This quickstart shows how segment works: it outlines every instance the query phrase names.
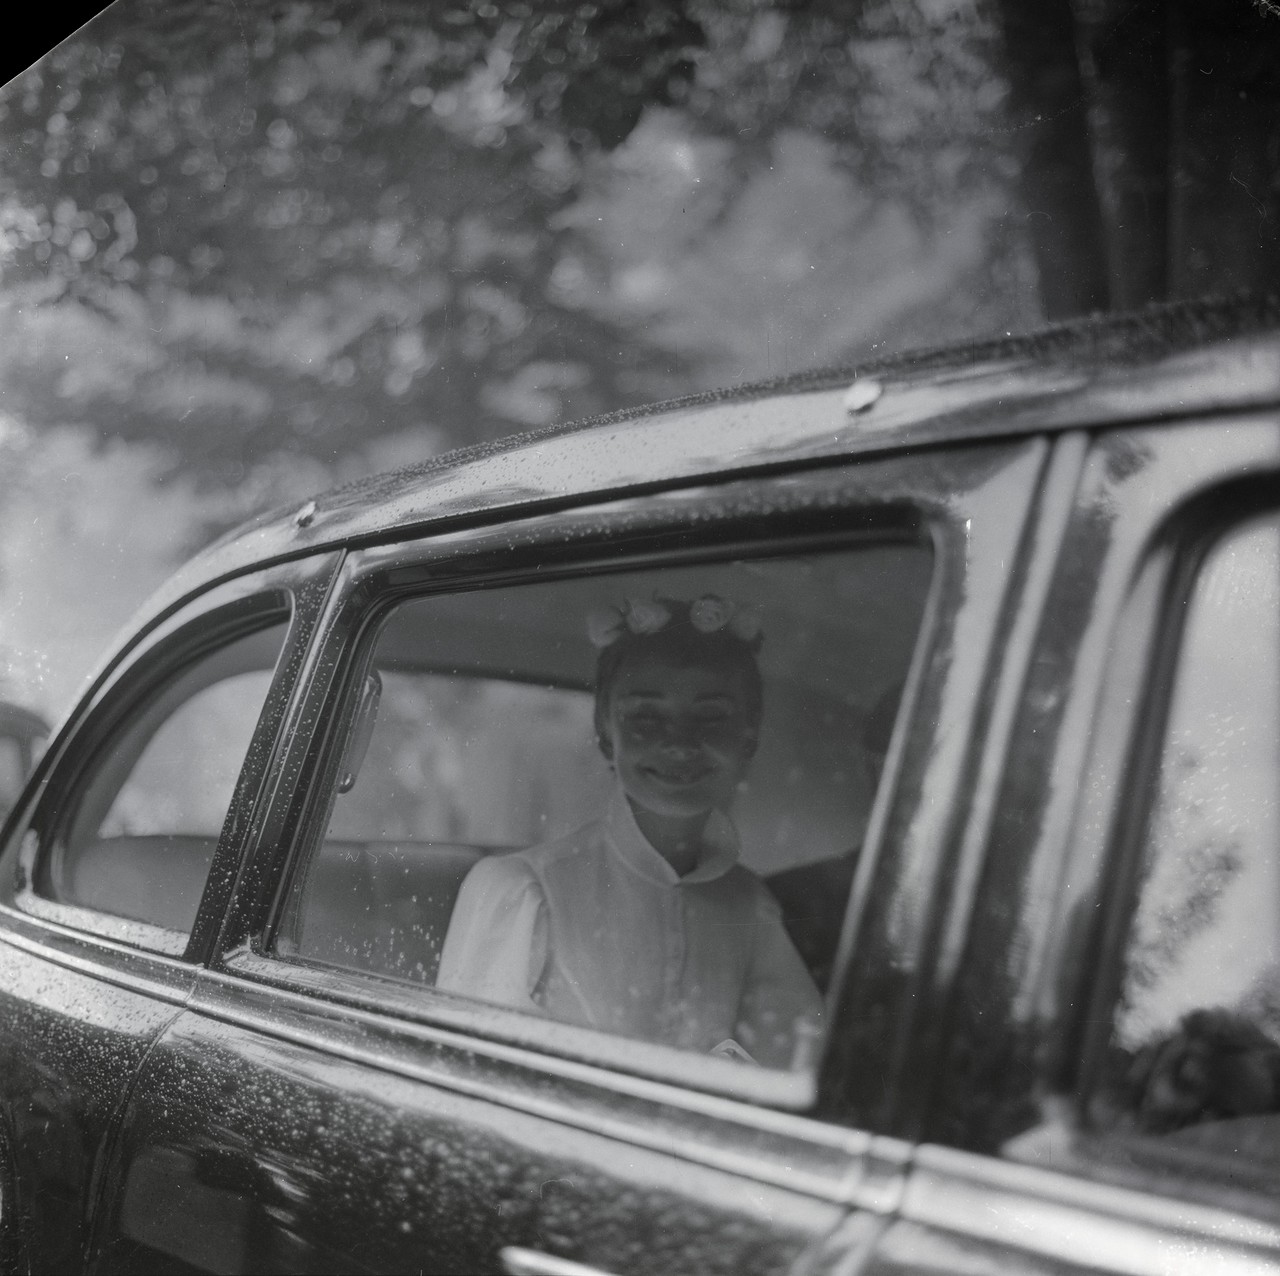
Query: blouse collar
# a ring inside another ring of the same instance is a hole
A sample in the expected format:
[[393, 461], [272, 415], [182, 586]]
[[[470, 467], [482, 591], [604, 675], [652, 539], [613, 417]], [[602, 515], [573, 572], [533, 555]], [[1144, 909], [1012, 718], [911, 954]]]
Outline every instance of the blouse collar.
[[631, 870], [652, 883], [667, 886], [711, 881], [723, 875], [738, 862], [740, 849], [738, 835], [730, 817], [718, 810], [712, 813], [705, 828], [697, 862], [689, 873], [680, 876], [641, 832], [621, 785], [616, 785], [606, 814], [605, 829], [608, 842], [618, 856]]

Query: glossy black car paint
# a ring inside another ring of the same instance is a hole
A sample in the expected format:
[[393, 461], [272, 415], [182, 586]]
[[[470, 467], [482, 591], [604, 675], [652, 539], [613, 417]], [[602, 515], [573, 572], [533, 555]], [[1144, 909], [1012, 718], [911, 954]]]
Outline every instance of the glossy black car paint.
[[[1193, 542], [1229, 498], [1280, 473], [1280, 340], [1252, 315], [1169, 318], [1165, 348], [1153, 317], [1122, 360], [1124, 328], [1067, 333], [983, 363], [966, 352], [884, 370], [870, 408], [849, 412], [839, 378], [537, 437], [320, 500], [216, 547], [168, 586], [57, 737], [10, 826], [9, 865], [24, 827], [52, 802], [93, 721], [215, 588], [290, 591], [295, 624], [224, 830], [193, 936], [181, 953], [143, 953], [124, 930], [5, 907], [0, 916], [0, 1072], [4, 1262], [37, 1270], [496, 1270], [506, 1244], [563, 1256], [607, 1272], [876, 1272], [1145, 1270], [1211, 1241], [1224, 1270], [1280, 1270], [1280, 1247], [1266, 1224], [1232, 1225], [1220, 1194], [1175, 1201], [1129, 1170], [1110, 1187], [1007, 1165], [980, 1154], [1025, 1124], [1042, 1087], [1079, 1085], [1093, 1051], [1088, 1010], [1103, 999], [1130, 867], [1119, 854], [1127, 810], [1118, 785], [1088, 781], [1128, 770], [1141, 790], [1152, 721], [1115, 683], [1158, 684], [1163, 621], [1179, 587], [1177, 547]], [[289, 865], [313, 834], [312, 798], [335, 768], [364, 608], [422, 578], [472, 580], [581, 567], [605, 552], [658, 557], [853, 535], [866, 528], [928, 529], [938, 556], [937, 584], [858, 872], [838, 960], [834, 1025], [816, 1083], [714, 1067], [465, 1004], [272, 958], [269, 929]], [[1068, 867], [1100, 919], [1091, 930], [1071, 925], [1059, 905]], [[1105, 809], [1080, 816], [1079, 792], [1097, 792]]]

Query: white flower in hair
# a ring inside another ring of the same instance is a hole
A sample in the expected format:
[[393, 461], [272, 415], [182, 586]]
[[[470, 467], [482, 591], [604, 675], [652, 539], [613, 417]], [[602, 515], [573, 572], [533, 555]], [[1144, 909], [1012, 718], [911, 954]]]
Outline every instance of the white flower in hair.
[[732, 602], [717, 596], [708, 594], [697, 599], [690, 605], [689, 616], [691, 625], [701, 633], [708, 634], [722, 630], [729, 624], [734, 614], [735, 608]]
[[623, 614], [618, 608], [610, 606], [592, 611], [587, 618], [587, 627], [588, 637], [592, 645], [601, 650], [613, 644], [622, 636], [625, 626]]
[[665, 627], [671, 619], [671, 612], [657, 600], [626, 600], [626, 625], [631, 632], [640, 635], [646, 635], [656, 633]]

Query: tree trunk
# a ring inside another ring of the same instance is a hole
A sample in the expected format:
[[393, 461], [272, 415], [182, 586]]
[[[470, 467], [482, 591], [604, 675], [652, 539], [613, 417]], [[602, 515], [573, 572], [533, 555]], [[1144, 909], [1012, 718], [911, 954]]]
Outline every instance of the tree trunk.
[[1173, 129], [1173, 199], [1170, 294], [1183, 297], [1240, 290], [1280, 291], [1280, 16], [1260, 10], [1246, 0], [1217, 0], [1212, 4], [1184, 0], [1176, 6], [1177, 90]]
[[1126, 310], [1169, 296], [1171, 242], [1170, 191], [1172, 102], [1170, 12], [1165, 0], [1095, 0], [1078, 5], [1079, 37], [1083, 73], [1090, 92], [1097, 171], [1106, 241], [1112, 307]]
[[1036, 263], [1042, 304], [1047, 317], [1057, 318], [1106, 309], [1110, 303], [1105, 231], [1095, 180], [1087, 98], [1077, 51], [1075, 17], [1069, 0], [996, 0], [1006, 47], [1013, 122], [1025, 135], [1020, 185]]

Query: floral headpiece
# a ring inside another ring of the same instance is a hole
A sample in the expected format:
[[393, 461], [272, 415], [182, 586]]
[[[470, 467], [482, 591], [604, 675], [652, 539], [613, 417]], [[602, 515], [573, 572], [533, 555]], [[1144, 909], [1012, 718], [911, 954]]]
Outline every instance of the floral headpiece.
[[627, 599], [620, 604], [592, 612], [587, 619], [588, 636], [593, 646], [603, 651], [628, 633], [639, 636], [655, 635], [670, 623], [675, 613], [672, 608], [683, 609], [687, 606], [689, 623], [697, 632], [708, 635], [724, 631], [755, 648], [761, 639], [761, 618], [759, 608], [752, 606], [739, 606], [732, 601], [712, 594], [706, 594], [686, 604], [672, 599]]

